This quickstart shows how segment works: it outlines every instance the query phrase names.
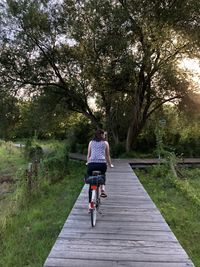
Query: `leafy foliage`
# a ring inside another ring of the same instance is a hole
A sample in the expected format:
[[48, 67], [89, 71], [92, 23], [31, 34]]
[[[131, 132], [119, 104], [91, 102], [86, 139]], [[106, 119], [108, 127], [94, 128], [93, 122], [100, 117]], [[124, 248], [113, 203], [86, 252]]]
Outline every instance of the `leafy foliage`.
[[17, 98], [8, 92], [1, 92], [0, 90], [0, 138], [7, 140], [11, 139], [15, 137], [15, 132], [14, 130], [20, 119], [20, 111]]
[[66, 144], [61, 148], [63, 149], [58, 149], [55, 151], [51, 153], [44, 159], [42, 163], [43, 165], [43, 171], [45, 171], [45, 174], [43, 173], [51, 182], [56, 182], [63, 179], [65, 174], [66, 174], [68, 169], [69, 155], [68, 156], [69, 152], [68, 145]]
[[[139, 135], [149, 119], [164, 103], [172, 101], [176, 104], [180, 104], [182, 100], [188, 99], [190, 92], [184, 73], [178, 67], [179, 60], [185, 56], [194, 57], [199, 57], [199, 37], [198, 22], [199, 2], [195, 0], [189, 0], [169, 2], [163, 1], [122, 1], [107, 0], [97, 1], [65, 1], [60, 2], [44, 1], [9, 0], [5, 4], [2, 14], [2, 47], [0, 53], [1, 91], [9, 90], [15, 91], [21, 88], [30, 96], [48, 96], [52, 107], [61, 101], [66, 105], [67, 109], [83, 114], [93, 123], [94, 127], [99, 127], [103, 124], [116, 144], [125, 141], [127, 152], [134, 146]], [[100, 120], [96, 111], [88, 102], [91, 97], [95, 98], [101, 115]]]

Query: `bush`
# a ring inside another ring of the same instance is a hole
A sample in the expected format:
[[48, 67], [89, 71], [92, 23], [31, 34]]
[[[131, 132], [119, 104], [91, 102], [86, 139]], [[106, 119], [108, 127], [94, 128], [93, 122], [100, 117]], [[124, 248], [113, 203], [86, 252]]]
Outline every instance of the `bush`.
[[35, 147], [30, 147], [28, 155], [28, 157], [32, 162], [36, 161], [39, 162], [41, 158], [42, 160], [43, 156], [43, 150], [40, 146], [36, 145]]
[[48, 155], [43, 161], [43, 166], [46, 173], [49, 179], [53, 182], [60, 180], [64, 177], [64, 175], [67, 171], [68, 164], [69, 160], [69, 150], [68, 145], [65, 144], [62, 148], [55, 151]]
[[6, 145], [5, 144], [6, 142], [4, 140], [0, 139], [0, 146]]
[[92, 125], [86, 120], [81, 120], [76, 124], [70, 132], [68, 136], [69, 148], [70, 152], [87, 153], [87, 149], [89, 141], [92, 138], [93, 134], [93, 130], [94, 132]]
[[125, 153], [125, 148], [124, 144], [120, 143], [116, 145], [113, 145], [111, 148], [111, 156], [115, 158], [119, 157], [120, 156], [124, 153]]
[[44, 154], [42, 147], [36, 144], [37, 145], [33, 145], [32, 142], [32, 140], [30, 139], [28, 139], [25, 144], [24, 152], [25, 158], [32, 162], [38, 161], [36, 162], [38, 162], [43, 158]]
[[193, 138], [191, 136], [191, 138], [184, 140], [183, 140], [176, 146], [176, 150], [180, 155], [181, 153], [185, 156], [190, 157], [198, 157], [200, 154], [200, 148], [199, 139]]

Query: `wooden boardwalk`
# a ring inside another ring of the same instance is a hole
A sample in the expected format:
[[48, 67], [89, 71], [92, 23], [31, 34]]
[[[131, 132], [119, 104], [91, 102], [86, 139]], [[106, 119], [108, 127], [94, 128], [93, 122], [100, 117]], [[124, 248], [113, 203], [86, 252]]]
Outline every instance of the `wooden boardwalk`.
[[114, 169], [109, 169], [107, 173], [107, 180], [106, 185], [108, 196], [103, 202], [100, 208], [102, 214], [98, 214], [96, 227], [92, 228], [90, 222], [90, 217], [87, 211], [88, 205], [88, 186], [85, 185], [74, 206], [48, 257], [45, 262], [44, 267], [186, 267], [190, 267], [194, 266], [186, 253], [179, 243], [162, 216], [137, 178], [127, 161], [116, 160]]

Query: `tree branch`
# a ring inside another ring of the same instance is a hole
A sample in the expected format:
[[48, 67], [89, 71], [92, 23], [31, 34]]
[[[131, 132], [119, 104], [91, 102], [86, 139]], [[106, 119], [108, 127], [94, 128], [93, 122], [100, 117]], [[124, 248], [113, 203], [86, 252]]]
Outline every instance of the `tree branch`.
[[154, 112], [164, 104], [168, 102], [172, 102], [171, 101], [176, 99], [180, 99], [180, 96], [177, 95], [175, 96], [162, 101], [156, 106], [147, 114], [147, 118], [151, 116], [150, 115]]

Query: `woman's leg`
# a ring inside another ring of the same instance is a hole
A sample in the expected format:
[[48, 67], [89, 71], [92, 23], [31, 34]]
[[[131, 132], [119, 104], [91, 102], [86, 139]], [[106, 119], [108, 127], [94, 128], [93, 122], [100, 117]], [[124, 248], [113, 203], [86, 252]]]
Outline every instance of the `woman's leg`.
[[[107, 169], [107, 164], [106, 163], [102, 163], [100, 168], [101, 170], [102, 175], [105, 175], [105, 181], [106, 183], [106, 175], [105, 174]], [[101, 186], [101, 197], [107, 197], [107, 194], [105, 192], [105, 183]]]
[[[90, 176], [92, 175], [93, 169], [93, 164], [91, 163], [90, 162], [87, 166], [87, 175]], [[89, 187], [88, 193], [89, 203], [91, 202], [92, 192], [90, 184]]]
[[88, 196], [89, 200], [89, 204], [91, 202], [92, 194], [91, 185], [89, 185]]
[[[87, 175], [90, 176], [92, 175], [93, 171], [100, 171], [102, 175], [105, 175], [107, 168], [107, 164], [105, 163], [89, 163], [87, 166]], [[91, 201], [92, 191], [90, 185], [89, 188], [88, 195], [89, 199], [89, 203]], [[103, 190], [105, 191], [105, 183], [104, 186], [103, 184], [104, 188]], [[108, 196], [106, 195], [106, 193], [104, 197]], [[101, 189], [102, 191], [102, 188]]]

